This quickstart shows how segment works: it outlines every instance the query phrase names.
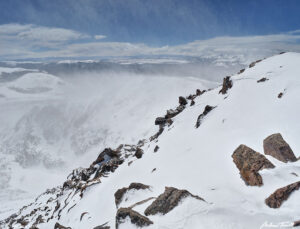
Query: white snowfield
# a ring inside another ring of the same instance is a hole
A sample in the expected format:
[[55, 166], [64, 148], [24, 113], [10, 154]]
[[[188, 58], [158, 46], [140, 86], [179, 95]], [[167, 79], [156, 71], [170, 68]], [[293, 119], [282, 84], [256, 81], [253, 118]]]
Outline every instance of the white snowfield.
[[[239, 171], [233, 162], [231, 155], [240, 144], [244, 144], [263, 154], [263, 140], [268, 136], [274, 133], [281, 133], [283, 137], [289, 144], [298, 158], [300, 154], [300, 124], [299, 120], [300, 106], [300, 53], [286, 53], [265, 59], [240, 74], [231, 77], [233, 81], [233, 86], [225, 95], [219, 94], [220, 87], [211, 90], [196, 98], [194, 106], [187, 106], [183, 112], [173, 118], [173, 124], [169, 127], [154, 141], [147, 141], [143, 147], [144, 153], [142, 159], [134, 159], [130, 165], [126, 161], [107, 177], [101, 178], [101, 182], [88, 188], [82, 198], [74, 190], [67, 191], [59, 198], [60, 204], [64, 203], [68, 205], [61, 210], [59, 220], [55, 212], [52, 219], [36, 226], [41, 229], [53, 229], [56, 222], [73, 229], [91, 229], [104, 223], [111, 228], [115, 228], [115, 218], [117, 210], [115, 203], [114, 194], [119, 188], [126, 187], [133, 182], [139, 182], [151, 186], [151, 190], [130, 192], [121, 204], [122, 207], [128, 207], [135, 203], [151, 197], [156, 197], [164, 192], [165, 187], [173, 187], [187, 190], [193, 194], [202, 197], [206, 202], [189, 197], [185, 199], [176, 207], [165, 215], [147, 216], [154, 223], [144, 228], [151, 229], [248, 229], [278, 227], [283, 224], [290, 229], [293, 222], [300, 219], [300, 190], [293, 193], [287, 201], [278, 209], [271, 209], [264, 202], [266, 198], [278, 188], [300, 180], [300, 161], [285, 164], [269, 156], [265, 156], [277, 167], [260, 171], [264, 184], [260, 187], [247, 186], [240, 176]], [[55, 203], [46, 203], [50, 196], [55, 194], [43, 194], [31, 205], [21, 211], [21, 215], [26, 215], [36, 208], [49, 208], [52, 215]], [[213, 110], [203, 119], [199, 128], [195, 128], [197, 118], [203, 111], [206, 105], [215, 106]], [[29, 228], [36, 221], [38, 214], [28, 217], [29, 224], [24, 227], [16, 223], [13, 228]], [[143, 215], [145, 209], [153, 200], [145, 203], [132, 208]], [[119, 225], [119, 229], [138, 228], [128, 220], [124, 223]], [[157, 131], [152, 128], [152, 132], [141, 135], [140, 139], [148, 138]], [[161, 111], [157, 112], [157, 116], [164, 116], [166, 107], [162, 106]], [[256, 82], [264, 77], [270, 80], [260, 83]], [[154, 149], [157, 144], [159, 149], [155, 154]], [[88, 159], [92, 162], [96, 157]], [[277, 97], [282, 92], [282, 98]], [[120, 144], [125, 142], [120, 138]], [[9, 228], [6, 224], [2, 228]], [[298, 177], [290, 173], [298, 174]]]

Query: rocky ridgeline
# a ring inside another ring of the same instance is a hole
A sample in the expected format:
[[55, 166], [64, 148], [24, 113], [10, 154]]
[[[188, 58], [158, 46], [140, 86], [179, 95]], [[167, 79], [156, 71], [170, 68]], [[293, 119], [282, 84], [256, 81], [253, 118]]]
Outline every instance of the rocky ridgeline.
[[[101, 183], [101, 179], [108, 176], [116, 170], [121, 164], [134, 158], [141, 158], [143, 153], [141, 148], [144, 144], [144, 141], [139, 141], [138, 145], [120, 145], [117, 149], [113, 150], [109, 148], [104, 149], [99, 155], [95, 161], [91, 164], [89, 168], [80, 168], [73, 170], [71, 174], [67, 177], [67, 181], [64, 182], [63, 186], [54, 188], [49, 190], [37, 197], [33, 203], [20, 209], [18, 213], [12, 215], [0, 223], [0, 229], [2, 225], [6, 225], [10, 228], [14, 228], [18, 225], [24, 227], [32, 229], [37, 229], [39, 224], [48, 222], [51, 220], [59, 220], [61, 216], [62, 211], [66, 211], [69, 212], [83, 196], [85, 191], [92, 186]], [[60, 229], [69, 228], [57, 223], [55, 228]], [[30, 211], [26, 209], [34, 209]]]

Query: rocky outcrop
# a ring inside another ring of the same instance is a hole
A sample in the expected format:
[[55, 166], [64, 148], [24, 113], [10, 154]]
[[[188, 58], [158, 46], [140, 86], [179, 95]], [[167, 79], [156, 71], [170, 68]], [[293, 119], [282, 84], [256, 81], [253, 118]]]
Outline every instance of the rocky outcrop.
[[211, 111], [215, 108], [215, 107], [208, 105], [207, 104], [203, 112], [203, 113], [198, 116], [197, 121], [195, 127], [198, 128], [201, 124], [202, 119]]
[[232, 88], [232, 84], [233, 85], [231, 78], [230, 80], [230, 76], [226, 76], [223, 80], [223, 83], [222, 88], [219, 92], [219, 93], [226, 94], [228, 90], [228, 89]]
[[98, 164], [102, 162], [104, 162], [110, 159], [111, 158], [118, 158], [119, 156], [119, 151], [117, 150], [113, 150], [110, 148], [105, 148], [99, 155], [95, 161], [94, 160], [93, 164]]
[[166, 214], [176, 207], [179, 203], [180, 201], [189, 196], [197, 199], [202, 201], [206, 201], [200, 197], [193, 195], [189, 192], [186, 190], [181, 190], [171, 187], [166, 187], [164, 193], [157, 197], [155, 201], [153, 201], [151, 205], [146, 208], [145, 212], [144, 212], [146, 216], [150, 215], [154, 215], [158, 213], [162, 214]]
[[187, 101], [184, 97], [180, 96], [179, 99], [179, 104], [184, 106], [185, 105], [187, 104]]
[[145, 190], [150, 188], [150, 186], [149, 185], [145, 185], [141, 183], [132, 183], [128, 186], [130, 187], [125, 187], [121, 189], [119, 189], [115, 192], [114, 197], [115, 195], [115, 203], [117, 207], [118, 207], [118, 206], [121, 202], [123, 198], [124, 195], [130, 190]]
[[292, 150], [286, 141], [285, 141], [280, 133], [276, 133], [276, 134], [271, 135], [265, 139], [264, 140], [263, 142], [264, 152], [267, 155], [269, 155], [281, 161], [286, 163], [289, 162], [293, 162], [297, 161], [297, 159], [294, 154]]
[[287, 200], [292, 193], [300, 188], [300, 181], [298, 182], [296, 182], [284, 187], [278, 189], [265, 200], [265, 203], [271, 208], [279, 208], [285, 200]]
[[258, 172], [263, 169], [268, 169], [276, 167], [263, 155], [246, 146], [247, 145], [240, 145], [234, 152], [232, 155], [233, 160], [240, 172], [240, 175], [247, 185], [254, 186], [261, 186], [263, 183], [261, 175]]
[[142, 158], [144, 152], [143, 151], [140, 147], [137, 147], [135, 152], [134, 156], [139, 159]]
[[116, 229], [118, 229], [120, 224], [124, 223], [127, 217], [128, 218], [129, 218], [132, 224], [134, 224], [139, 227], [144, 227], [150, 225], [154, 223], [148, 218], [133, 210], [129, 208], [121, 208], [119, 209], [118, 209], [116, 217]]

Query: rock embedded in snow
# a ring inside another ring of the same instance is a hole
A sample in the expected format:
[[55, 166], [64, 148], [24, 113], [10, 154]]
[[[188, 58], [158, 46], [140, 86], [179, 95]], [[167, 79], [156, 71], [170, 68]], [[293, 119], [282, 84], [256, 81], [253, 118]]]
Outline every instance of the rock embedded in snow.
[[300, 226], [300, 220], [296, 221], [295, 221], [293, 225], [293, 227], [297, 227]]
[[119, 189], [117, 190], [114, 195], [115, 197], [115, 203], [117, 207], [118, 207], [118, 206], [122, 201], [124, 195], [130, 190], [145, 190], [151, 188], [149, 187], [151, 186], [140, 183], [132, 183], [128, 186], [130, 187]]
[[165, 187], [165, 189], [164, 193], [159, 196], [154, 200], [150, 206], [148, 206], [144, 213], [145, 213], [146, 216], [153, 215], [160, 213], [164, 215], [171, 211], [172, 210], [185, 198], [189, 196], [202, 201], [206, 201], [200, 197], [191, 194], [189, 191], [185, 190], [180, 190], [173, 187]]
[[232, 88], [233, 84], [231, 78], [230, 80], [230, 76], [226, 76], [223, 80], [223, 83], [222, 88], [219, 92], [219, 93], [226, 94], [228, 90], [228, 89]]
[[285, 200], [287, 200], [292, 193], [300, 188], [300, 181], [293, 183], [284, 187], [278, 189], [265, 200], [265, 203], [271, 208], [279, 208]]
[[283, 94], [281, 91], [278, 95], [278, 98], [282, 98]]
[[201, 124], [202, 119], [211, 111], [215, 108], [215, 107], [208, 105], [207, 104], [203, 112], [203, 113], [198, 116], [197, 121], [195, 127], [198, 128]]
[[242, 69], [236, 74], [240, 74], [244, 72], [245, 70], [246, 69]]
[[261, 62], [263, 60], [258, 60], [253, 62], [249, 65], [249, 69], [250, 68], [254, 67], [257, 63]]
[[139, 159], [142, 158], [144, 152], [143, 151], [140, 147], [137, 147], [134, 156], [135, 154], [135, 157]]
[[108, 224], [106, 223], [103, 224], [95, 227], [92, 229], [110, 229], [110, 226], [105, 226]]
[[264, 77], [262, 78], [261, 79], [256, 82], [259, 83], [260, 83], [270, 80]]
[[294, 154], [288, 143], [285, 141], [280, 133], [275, 133], [277, 134], [273, 134], [266, 138], [263, 143], [264, 149], [264, 153], [267, 155], [269, 155], [281, 161], [286, 163], [289, 162], [293, 162], [297, 161], [297, 159]]
[[119, 208], [116, 215], [116, 229], [118, 229], [120, 224], [124, 223], [127, 217], [128, 218], [129, 218], [132, 224], [134, 224], [139, 227], [144, 227], [150, 225], [154, 223], [148, 218], [133, 210], [129, 208]]
[[62, 225], [57, 222], [54, 227], [54, 229], [71, 229], [71, 227], [66, 227]]
[[263, 169], [268, 169], [276, 167], [265, 157], [265, 156], [242, 144], [236, 149], [232, 155], [233, 160], [240, 172], [240, 175], [247, 185], [254, 186], [260, 186], [264, 183], [261, 176], [258, 172]]

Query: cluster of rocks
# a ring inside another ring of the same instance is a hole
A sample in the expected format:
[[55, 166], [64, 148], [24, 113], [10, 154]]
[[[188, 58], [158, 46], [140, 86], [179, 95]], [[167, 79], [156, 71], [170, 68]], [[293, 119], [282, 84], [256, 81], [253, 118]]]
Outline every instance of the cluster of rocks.
[[159, 131], [152, 136], [151, 136], [149, 140], [152, 141], [158, 138], [163, 132], [166, 125], [168, 126], [172, 125], [173, 121], [172, 118], [173, 118], [179, 114], [185, 109], [187, 104], [188, 104], [188, 100], [191, 100], [190, 104], [192, 107], [195, 103], [194, 99], [199, 96], [206, 92], [205, 90], [201, 91], [200, 89], [197, 89], [195, 94], [192, 94], [187, 97], [180, 96], [178, 100], [179, 105], [174, 109], [169, 109], [163, 117], [157, 117], [155, 120], [155, 125], [158, 125], [159, 127]]
[[[147, 216], [159, 214], [163, 214], [164, 215], [173, 210], [182, 201], [187, 197], [191, 197], [204, 202], [206, 201], [202, 198], [192, 194], [186, 190], [180, 190], [176, 188], [172, 187], [165, 187], [165, 191], [160, 195], [156, 198], [149, 198], [145, 200], [133, 205], [129, 207], [123, 207], [118, 209], [116, 215], [116, 228], [118, 228], [120, 224], [124, 223], [129, 218], [131, 223], [139, 227], [144, 227], [153, 224], [154, 222], [150, 220]], [[123, 188], [118, 190], [115, 194], [115, 200], [117, 207], [121, 200], [122, 202], [122, 197], [131, 187], [137, 190], [145, 189], [149, 189], [150, 186], [139, 183], [131, 183], [128, 188]], [[145, 209], [144, 215], [132, 209], [138, 204], [142, 202], [142, 204], [152, 199], [156, 199]]]
[[[87, 168], [79, 168], [72, 171], [72, 172], [62, 186], [48, 190], [35, 199], [35, 202], [23, 207], [18, 213], [14, 214], [3, 221], [0, 224], [11, 225], [8, 227], [13, 228], [18, 224], [24, 227], [26, 226], [31, 229], [38, 229], [38, 225], [55, 219], [55, 218], [60, 219], [62, 211], [65, 209], [69, 212], [77, 204], [70, 200], [78, 193], [83, 198], [84, 191], [89, 187], [96, 184], [101, 183], [101, 178], [106, 177], [111, 173], [113, 173], [125, 160], [129, 160], [131, 158], [141, 158], [143, 154], [142, 147], [146, 141], [142, 140], [136, 145], [121, 145], [116, 149], [106, 148], [101, 152], [93, 163]], [[33, 205], [38, 206], [29, 213], [24, 215], [23, 213], [28, 207], [32, 207]], [[69, 228], [56, 223], [54, 228], [60, 229]], [[47, 204], [44, 208], [40, 207], [41, 202], [44, 203], [46, 197], [47, 199]], [[30, 227], [29, 226], [30, 221], [32, 223]], [[73, 205], [69, 206], [71, 202]], [[61, 197], [65, 197], [62, 200]]]
[[[262, 177], [259, 173], [260, 170], [265, 169], [271, 169], [276, 167], [263, 155], [244, 145], [240, 145], [234, 152], [232, 156], [233, 160], [240, 172], [240, 175], [247, 185], [254, 186], [261, 186], [263, 183]], [[269, 135], [263, 142], [264, 151], [265, 155], [269, 155], [278, 160], [285, 163], [289, 162], [293, 162], [298, 161], [288, 143], [285, 141], [280, 133]], [[300, 181], [278, 189], [265, 200], [265, 202], [269, 207], [274, 208], [279, 208], [285, 200], [287, 200], [291, 193], [300, 188]]]

